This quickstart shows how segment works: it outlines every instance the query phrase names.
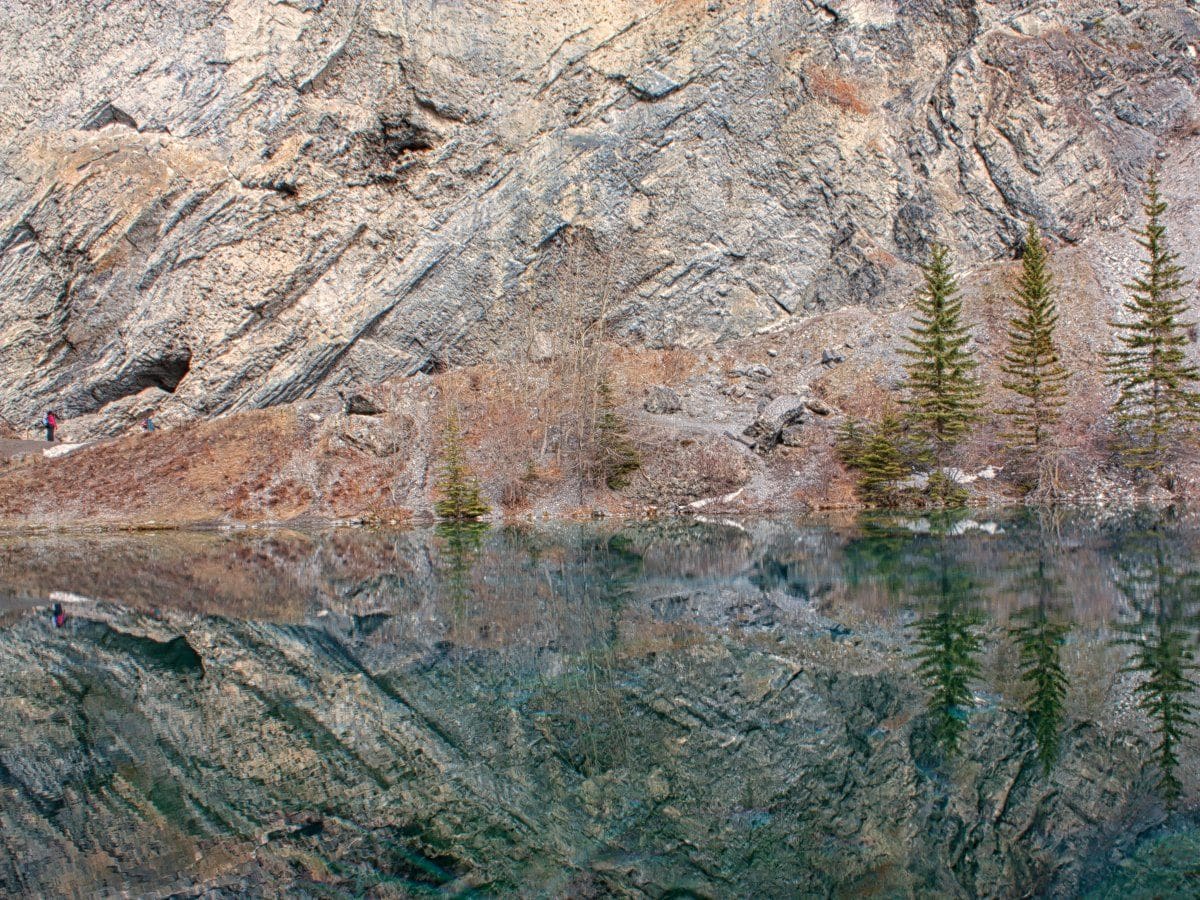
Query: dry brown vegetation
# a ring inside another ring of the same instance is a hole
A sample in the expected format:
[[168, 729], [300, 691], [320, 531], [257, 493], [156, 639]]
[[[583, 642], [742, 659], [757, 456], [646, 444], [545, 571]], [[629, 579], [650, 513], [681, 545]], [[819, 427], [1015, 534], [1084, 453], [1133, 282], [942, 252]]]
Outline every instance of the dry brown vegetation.
[[858, 115], [867, 115], [872, 111], [872, 107], [862, 96], [860, 84], [825, 66], [812, 65], [806, 68], [806, 84], [813, 95], [820, 100], [828, 102]]

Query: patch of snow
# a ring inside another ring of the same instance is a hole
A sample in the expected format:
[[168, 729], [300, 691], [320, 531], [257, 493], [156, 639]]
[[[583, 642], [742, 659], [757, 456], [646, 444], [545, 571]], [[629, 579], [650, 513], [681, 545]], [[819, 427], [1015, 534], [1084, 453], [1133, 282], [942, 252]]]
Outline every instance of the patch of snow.
[[83, 443], [74, 443], [70, 444], [57, 444], [42, 451], [45, 458], [55, 458], [67, 455], [75, 450], [85, 446]]
[[713, 497], [701, 499], [690, 503], [689, 506], [694, 509], [701, 509], [716, 502], [725, 503], [729, 503], [735, 500], [744, 492], [745, 488], [739, 488], [738, 490], [726, 495], [719, 497]]
[[51, 591], [48, 596], [49, 600], [61, 603], [87, 603], [96, 602], [94, 599], [86, 596], [64, 591]]

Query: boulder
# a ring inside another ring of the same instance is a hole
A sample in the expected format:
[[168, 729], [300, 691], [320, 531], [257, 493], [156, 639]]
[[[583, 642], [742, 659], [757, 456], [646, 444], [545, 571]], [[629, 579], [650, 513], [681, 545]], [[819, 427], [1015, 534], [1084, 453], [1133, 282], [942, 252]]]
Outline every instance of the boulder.
[[537, 363], [549, 362], [555, 355], [554, 342], [550, 335], [543, 331], [539, 330], [532, 334], [527, 350], [529, 361]]
[[804, 430], [802, 425], [794, 425], [784, 428], [780, 434], [780, 438], [779, 443], [788, 447], [799, 447], [804, 443], [803, 438]]
[[380, 404], [371, 398], [361, 393], [356, 393], [349, 396], [346, 400], [346, 412], [351, 415], [372, 416], [383, 414], [384, 410]]
[[792, 394], [776, 398], [765, 405], [757, 415], [755, 419], [743, 432], [757, 450], [764, 453], [771, 451], [779, 444], [784, 430], [800, 424], [806, 416], [808, 409], [807, 404], [810, 398]]
[[730, 370], [730, 375], [744, 377], [756, 381], [764, 381], [772, 377], [774, 373], [772, 369], [766, 365], [754, 363], [756, 364], [741, 365]]
[[682, 408], [682, 403], [677, 393], [669, 387], [658, 385], [649, 388], [643, 406], [646, 412], [654, 414], [667, 414], [679, 412]]
[[808, 410], [816, 415], [824, 417], [830, 415], [832, 411], [830, 407], [823, 401], [817, 398], [808, 398], [806, 401], [806, 406]]

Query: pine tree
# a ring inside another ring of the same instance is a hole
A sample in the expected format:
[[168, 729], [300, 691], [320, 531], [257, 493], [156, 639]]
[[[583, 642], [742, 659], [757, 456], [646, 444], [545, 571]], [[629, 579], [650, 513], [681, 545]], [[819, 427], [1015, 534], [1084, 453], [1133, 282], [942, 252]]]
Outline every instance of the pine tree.
[[476, 520], [489, 512], [490, 508], [481, 495], [479, 485], [466, 460], [462, 433], [456, 408], [451, 405], [446, 415], [442, 467], [441, 474], [436, 486], [439, 498], [435, 504], [435, 511], [439, 518], [448, 521], [459, 522]]
[[859, 469], [867, 437], [867, 432], [863, 424], [859, 419], [847, 418], [838, 426], [835, 436], [835, 451], [838, 459], [846, 467], [852, 469]]
[[1139, 471], [1156, 472], [1163, 468], [1185, 422], [1197, 420], [1200, 409], [1200, 395], [1195, 388], [1200, 380], [1200, 368], [1186, 362], [1187, 323], [1181, 320], [1189, 307], [1181, 292], [1186, 285], [1176, 255], [1168, 249], [1163, 218], [1167, 207], [1160, 194], [1157, 174], [1150, 171], [1143, 207], [1147, 222], [1137, 234], [1137, 242], [1146, 252], [1142, 275], [1126, 286], [1131, 294], [1124, 305], [1129, 320], [1111, 323], [1118, 331], [1120, 348], [1108, 354], [1110, 383], [1119, 389], [1113, 410], [1119, 425], [1125, 430], [1127, 439], [1122, 451], [1130, 466]]
[[641, 467], [641, 462], [637, 449], [629, 438], [627, 425], [617, 411], [612, 391], [607, 381], [602, 378], [597, 386], [597, 417], [595, 431], [595, 447], [597, 467], [607, 486], [614, 491], [628, 486], [630, 475]]
[[1059, 419], [1069, 375], [1055, 342], [1055, 332], [1059, 317], [1049, 266], [1049, 255], [1036, 224], [1029, 221], [1021, 275], [1012, 298], [1018, 313], [1010, 320], [1008, 330], [1009, 347], [1004, 356], [1000, 371], [1007, 377], [1001, 385], [1016, 395], [1013, 405], [999, 411], [1009, 419], [1010, 429], [1006, 437], [1013, 448], [1031, 453], [1035, 459], [1041, 457]]
[[842, 464], [858, 474], [858, 491], [865, 502], [872, 506], [889, 507], [901, 505], [910, 492], [902, 483], [912, 473], [914, 460], [919, 454], [906, 430], [904, 420], [896, 412], [886, 410], [876, 424], [866, 424], [854, 419], [848, 419], [840, 425], [835, 440], [835, 450]]
[[968, 346], [972, 338], [962, 322], [962, 303], [955, 278], [950, 270], [948, 249], [935, 244], [928, 263], [923, 266], [924, 283], [916, 298], [917, 315], [906, 341], [909, 346], [899, 351], [911, 361], [906, 366], [910, 419], [929, 441], [933, 462], [938, 471], [930, 478], [930, 495], [935, 502], [946, 503], [959, 499], [957, 487], [944, 473], [952, 452], [979, 417], [981, 386], [973, 374], [978, 364]]
[[890, 506], [898, 504], [902, 494], [900, 483], [910, 472], [902, 445], [903, 435], [903, 423], [895, 413], [886, 413], [866, 436], [859, 459], [860, 478], [859, 487], [865, 499], [875, 505]]

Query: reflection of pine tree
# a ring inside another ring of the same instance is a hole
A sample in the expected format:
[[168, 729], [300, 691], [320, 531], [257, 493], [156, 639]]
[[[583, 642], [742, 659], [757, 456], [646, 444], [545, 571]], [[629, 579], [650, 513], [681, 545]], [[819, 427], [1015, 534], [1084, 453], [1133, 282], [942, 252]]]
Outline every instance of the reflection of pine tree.
[[1193, 673], [1198, 672], [1193, 647], [1195, 616], [1189, 607], [1195, 594], [1196, 572], [1172, 560], [1167, 550], [1168, 542], [1157, 524], [1150, 534], [1130, 539], [1136, 552], [1122, 561], [1118, 585], [1137, 612], [1138, 621], [1125, 627], [1126, 634], [1118, 642], [1132, 648], [1131, 657], [1122, 671], [1140, 673], [1144, 678], [1136, 689], [1139, 707], [1150, 717], [1157, 742], [1154, 751], [1159, 772], [1159, 788], [1163, 798], [1171, 804], [1179, 798], [1183, 787], [1176, 772], [1179, 764], [1178, 747], [1183, 739], [1194, 732], [1200, 710], [1193, 696], [1200, 686]]
[[464, 613], [472, 593], [471, 581], [475, 560], [481, 548], [483, 536], [490, 530], [486, 523], [472, 522], [444, 522], [437, 527], [436, 532], [441, 541], [441, 564], [438, 572], [445, 595], [451, 602], [454, 613], [459, 616]]
[[1037, 744], [1037, 755], [1047, 776], [1059, 755], [1062, 723], [1065, 716], [1065, 700], [1068, 689], [1068, 681], [1061, 664], [1060, 651], [1070, 625], [1050, 619], [1046, 605], [1041, 603], [1020, 613], [1022, 622], [1010, 631], [1020, 650], [1021, 678], [1030, 691], [1024, 705], [1024, 711]]
[[951, 755], [957, 753], [968, 724], [968, 711], [973, 702], [971, 684], [980, 674], [981, 639], [976, 630], [980, 617], [965, 605], [972, 584], [964, 569], [951, 563], [943, 553], [940, 557], [937, 587], [938, 604], [935, 608], [919, 617], [912, 625], [917, 634], [914, 658], [918, 663], [916, 671], [928, 691], [928, 710], [935, 739]]
[[1158, 742], [1155, 751], [1160, 774], [1159, 785], [1163, 797], [1169, 802], [1177, 800], [1183, 790], [1176, 772], [1179, 762], [1177, 746], [1196, 727], [1198, 707], [1191, 696], [1200, 686], [1191, 673], [1197, 671], [1188, 630], [1160, 611], [1142, 634], [1142, 642], [1130, 641], [1136, 648], [1126, 670], [1141, 672], [1146, 678], [1137, 688], [1139, 706], [1154, 720], [1154, 731]]

